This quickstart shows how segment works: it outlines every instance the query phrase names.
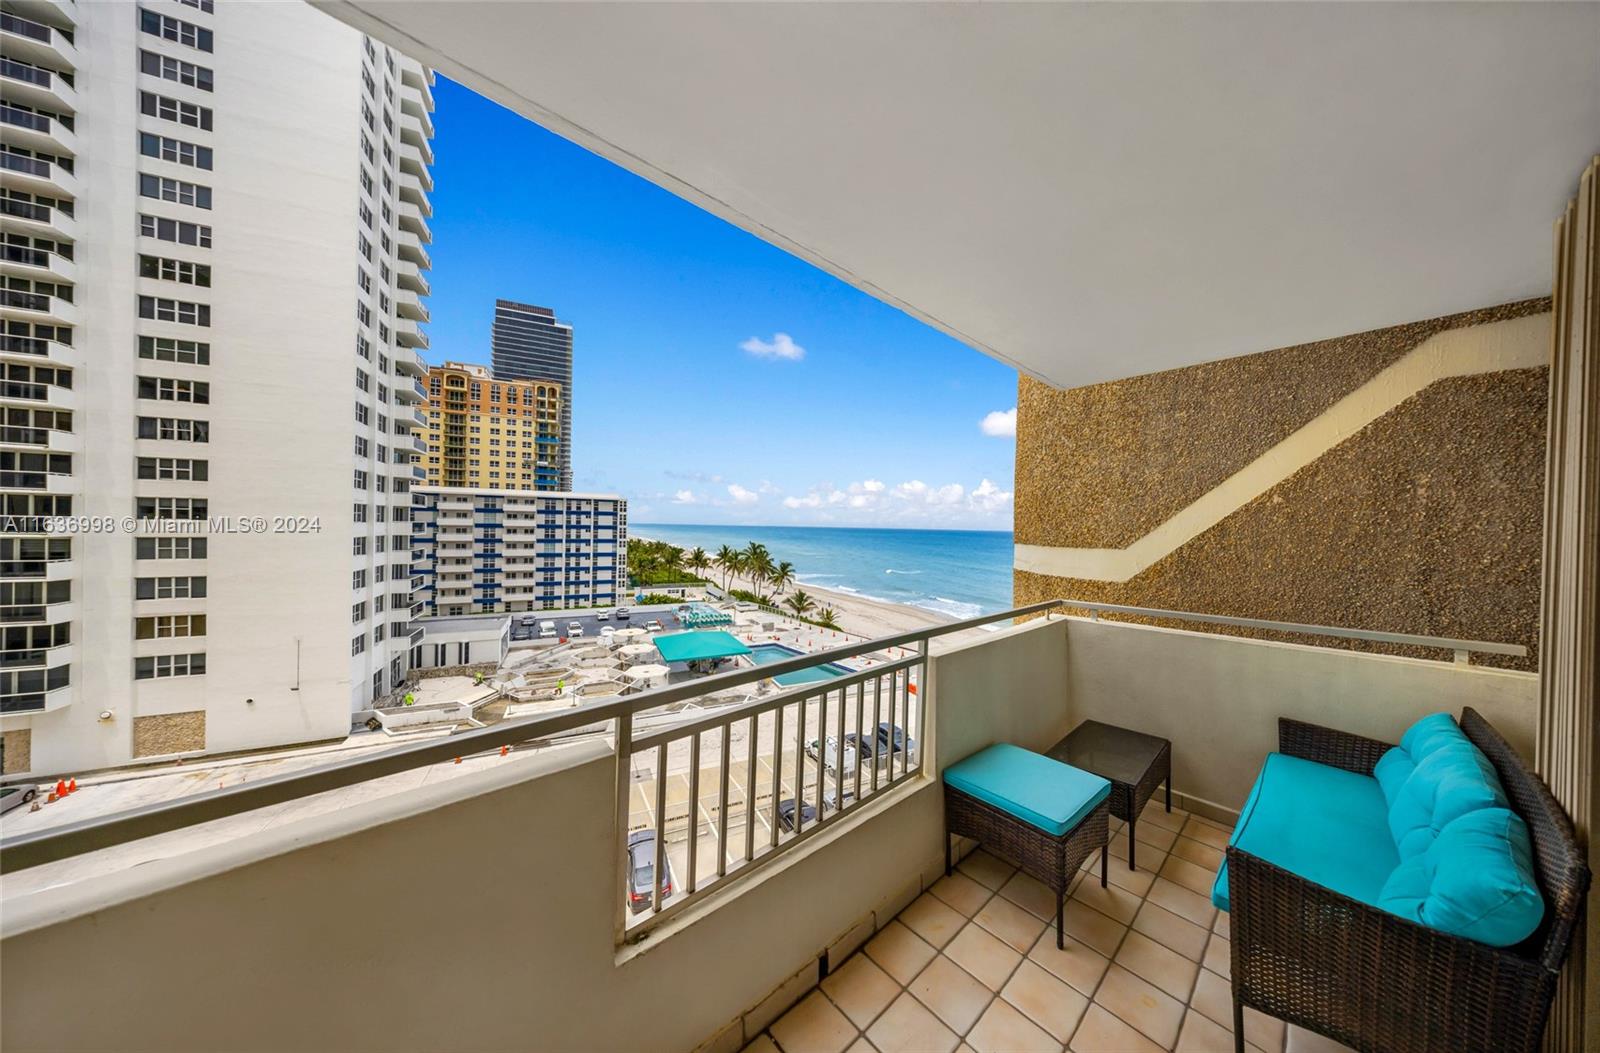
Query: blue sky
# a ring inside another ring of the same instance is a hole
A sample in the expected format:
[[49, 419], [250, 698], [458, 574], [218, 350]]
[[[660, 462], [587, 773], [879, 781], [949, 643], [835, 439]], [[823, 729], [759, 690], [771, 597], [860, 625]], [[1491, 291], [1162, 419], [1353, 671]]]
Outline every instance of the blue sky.
[[497, 297], [550, 306], [575, 329], [574, 486], [581, 490], [616, 490], [630, 499], [630, 517], [639, 522], [1010, 528], [1016, 372], [649, 183], [441, 77], [437, 86], [429, 361], [489, 362], [493, 303]]

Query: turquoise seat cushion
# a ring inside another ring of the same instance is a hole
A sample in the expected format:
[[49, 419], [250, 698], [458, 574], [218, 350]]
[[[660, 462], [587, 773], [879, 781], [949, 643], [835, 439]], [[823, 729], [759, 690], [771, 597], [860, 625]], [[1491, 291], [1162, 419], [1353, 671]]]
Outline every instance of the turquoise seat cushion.
[[1107, 779], [1011, 744], [1001, 743], [987, 748], [944, 769], [943, 782], [1057, 837], [1072, 830], [1094, 807], [1109, 796], [1111, 787]]
[[1375, 767], [1374, 776], [1378, 779], [1387, 800], [1392, 807], [1401, 787], [1420, 761], [1442, 746], [1469, 742], [1454, 719], [1447, 713], [1442, 712], [1425, 716], [1413, 724], [1403, 736], [1400, 745], [1386, 752]]
[[[1385, 883], [1400, 861], [1389, 832], [1387, 802], [1376, 778], [1273, 752], [1268, 757], [1244, 806], [1230, 843], [1257, 857], [1351, 898], [1376, 906]], [[1226, 863], [1222, 865], [1211, 894], [1218, 908], [1230, 910]]]
[[1420, 758], [1413, 754], [1414, 768], [1391, 794], [1387, 793], [1390, 831], [1401, 859], [1409, 859], [1425, 852], [1446, 826], [1456, 819], [1483, 808], [1506, 808], [1508, 804], [1497, 774], [1488, 760], [1476, 746], [1463, 736], [1459, 740], [1439, 743]]
[[1399, 863], [1382, 888], [1378, 904], [1382, 909], [1440, 931], [1498, 947], [1519, 944], [1536, 930], [1545, 908], [1534, 878], [1531, 845], [1525, 821], [1505, 807], [1488, 807], [1470, 811], [1445, 824], [1425, 850]]

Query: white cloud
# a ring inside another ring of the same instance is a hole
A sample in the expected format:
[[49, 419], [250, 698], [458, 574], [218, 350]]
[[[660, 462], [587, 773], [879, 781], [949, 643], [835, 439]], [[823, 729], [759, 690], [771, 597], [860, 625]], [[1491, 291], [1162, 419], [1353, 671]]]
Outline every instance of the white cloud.
[[894, 496], [907, 500], [922, 499], [927, 493], [929, 489], [926, 483], [919, 480], [911, 480], [897, 485], [894, 489]]
[[771, 341], [764, 341], [757, 337], [752, 337], [744, 341], [739, 345], [742, 350], [756, 357], [798, 361], [804, 357], [805, 349], [793, 341], [789, 334], [782, 332], [776, 332]]
[[1000, 510], [1010, 504], [1013, 496], [1012, 491], [1002, 491], [986, 477], [968, 496], [968, 502], [975, 510], [986, 513]]
[[825, 482], [812, 486], [805, 494], [785, 497], [782, 502], [786, 509], [814, 511], [817, 520], [850, 522], [877, 521], [938, 525], [952, 524], [993, 525], [1009, 517], [1012, 493], [1000, 489], [992, 480], [985, 478], [971, 490], [956, 481], [933, 486], [920, 479], [907, 480], [891, 487], [880, 480], [870, 478], [840, 486]]
[[752, 504], [759, 501], [759, 494], [737, 484], [728, 484], [727, 492], [736, 504]]
[[987, 414], [980, 422], [980, 429], [986, 436], [1001, 437], [1014, 437], [1016, 433], [1016, 423], [1017, 409], [1014, 407], [1004, 411], [993, 411]]
[[699, 503], [702, 499], [692, 491], [688, 489], [681, 489], [676, 491], [673, 497], [673, 503], [678, 504], [694, 504]]

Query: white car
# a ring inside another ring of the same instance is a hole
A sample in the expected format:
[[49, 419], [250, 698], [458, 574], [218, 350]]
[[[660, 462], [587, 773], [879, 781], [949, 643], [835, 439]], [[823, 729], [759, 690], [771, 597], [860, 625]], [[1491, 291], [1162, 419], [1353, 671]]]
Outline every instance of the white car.
[[657, 632], [662, 631], [663, 627], [662, 623], [658, 620], [652, 619], [647, 621], [644, 628], [648, 632]]
[[608, 610], [601, 610], [596, 616], [597, 620], [602, 621], [608, 621], [611, 617], [611, 612]]
[[568, 637], [582, 637], [584, 634], [584, 629], [581, 623], [575, 620], [568, 623]]
[[552, 621], [547, 620], [540, 622], [538, 632], [538, 637], [542, 639], [557, 638], [556, 624]]
[[630, 616], [630, 609], [625, 606], [619, 606], [614, 612], [614, 616], [619, 620], [627, 620]]

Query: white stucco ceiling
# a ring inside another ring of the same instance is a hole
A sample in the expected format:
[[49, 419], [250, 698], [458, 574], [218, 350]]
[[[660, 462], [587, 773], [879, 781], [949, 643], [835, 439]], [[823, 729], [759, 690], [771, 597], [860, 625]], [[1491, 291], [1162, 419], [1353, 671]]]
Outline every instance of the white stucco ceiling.
[[1018, 368], [1060, 386], [1073, 386], [1248, 353], [1549, 293], [1552, 225], [1600, 141], [1600, 4], [969, 5], [631, 5], [334, 0], [320, 5], [528, 117]]

